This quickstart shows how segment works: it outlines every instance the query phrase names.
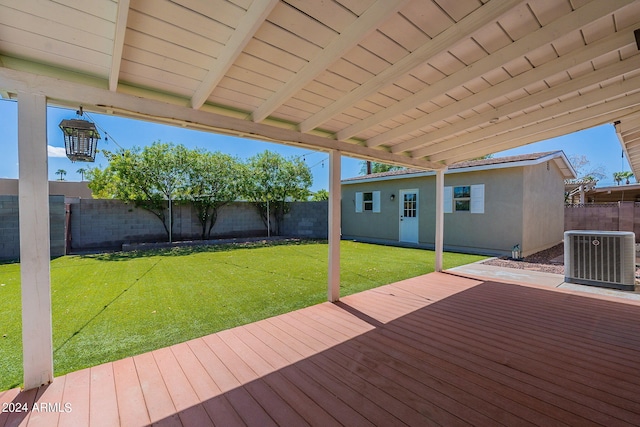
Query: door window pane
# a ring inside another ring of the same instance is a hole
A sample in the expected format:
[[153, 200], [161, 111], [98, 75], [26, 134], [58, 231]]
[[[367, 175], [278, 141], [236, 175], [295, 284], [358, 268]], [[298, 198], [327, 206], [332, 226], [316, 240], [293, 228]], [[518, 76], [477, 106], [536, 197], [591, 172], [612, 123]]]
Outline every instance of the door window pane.
[[407, 193], [409, 194], [404, 194], [404, 198], [403, 203], [404, 203], [403, 210], [403, 216], [407, 218], [412, 218], [417, 217], [417, 195], [414, 193]]

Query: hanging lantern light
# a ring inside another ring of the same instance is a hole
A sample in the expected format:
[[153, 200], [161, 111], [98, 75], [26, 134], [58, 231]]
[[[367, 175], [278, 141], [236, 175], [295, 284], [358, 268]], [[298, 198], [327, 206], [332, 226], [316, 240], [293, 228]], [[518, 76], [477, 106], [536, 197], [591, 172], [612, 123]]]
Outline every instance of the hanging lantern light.
[[[77, 161], [90, 162], [94, 162], [97, 151], [97, 142], [100, 137], [95, 125], [87, 120], [79, 119], [72, 119], [70, 120], [62, 120], [59, 125], [64, 134], [66, 155], [73, 162]], [[82, 117], [82, 106], [77, 113]]]

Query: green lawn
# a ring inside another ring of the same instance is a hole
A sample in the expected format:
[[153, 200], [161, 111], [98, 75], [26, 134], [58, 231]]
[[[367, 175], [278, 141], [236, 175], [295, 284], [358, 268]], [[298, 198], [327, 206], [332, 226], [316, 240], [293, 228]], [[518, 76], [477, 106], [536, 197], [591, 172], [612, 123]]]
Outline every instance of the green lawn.
[[[286, 244], [278, 243], [181, 249], [82, 256], [66, 256], [51, 261], [54, 363], [56, 376], [72, 371], [144, 352], [325, 301], [327, 293], [327, 242], [306, 241]], [[341, 296], [433, 271], [434, 254], [430, 251], [372, 245], [343, 241], [341, 245]], [[18, 263], [0, 265], [0, 391], [17, 386], [22, 383], [20, 279]], [[446, 253], [444, 257], [445, 268], [477, 261], [483, 257]]]

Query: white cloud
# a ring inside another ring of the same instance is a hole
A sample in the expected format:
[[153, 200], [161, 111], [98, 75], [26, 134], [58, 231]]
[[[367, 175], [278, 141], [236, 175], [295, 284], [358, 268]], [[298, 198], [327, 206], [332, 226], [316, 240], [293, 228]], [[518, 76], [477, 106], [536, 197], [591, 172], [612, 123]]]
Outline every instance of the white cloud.
[[51, 157], [62, 158], [66, 157], [66, 152], [64, 147], [56, 147], [49, 145], [47, 146], [48, 156]]

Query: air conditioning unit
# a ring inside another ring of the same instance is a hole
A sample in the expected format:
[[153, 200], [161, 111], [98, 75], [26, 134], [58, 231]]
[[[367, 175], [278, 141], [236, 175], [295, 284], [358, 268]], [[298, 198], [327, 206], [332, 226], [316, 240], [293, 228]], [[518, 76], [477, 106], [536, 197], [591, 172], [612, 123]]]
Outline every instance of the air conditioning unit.
[[564, 255], [565, 277], [566, 282], [633, 291], [635, 284], [635, 233], [629, 232], [594, 231], [573, 230], [564, 232]]

